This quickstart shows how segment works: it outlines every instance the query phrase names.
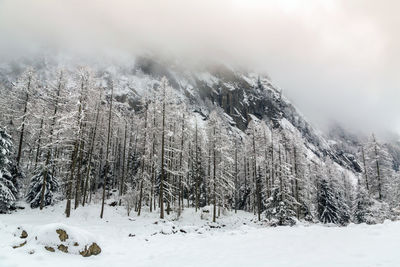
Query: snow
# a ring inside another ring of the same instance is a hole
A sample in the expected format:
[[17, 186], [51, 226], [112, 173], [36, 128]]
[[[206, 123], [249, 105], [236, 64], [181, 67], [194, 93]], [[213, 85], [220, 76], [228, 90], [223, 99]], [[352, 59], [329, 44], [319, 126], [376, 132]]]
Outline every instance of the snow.
[[224, 86], [230, 91], [234, 91], [236, 89], [235, 86], [230, 83], [226, 83], [228, 82], [224, 83]]
[[[51, 246], [56, 247], [61, 243], [68, 247], [69, 252], [75, 254], [79, 254], [80, 251], [84, 250], [84, 248], [89, 246], [93, 243], [98, 242], [95, 237], [95, 236], [86, 231], [76, 227], [69, 226], [65, 224], [59, 223], [53, 223], [38, 227], [37, 233], [33, 232], [33, 235], [31, 232], [31, 239], [36, 238], [34, 242], [43, 247], [46, 246]], [[59, 236], [56, 231], [59, 229], [64, 230], [68, 235], [68, 239], [64, 242], [60, 242]], [[32, 245], [28, 241], [28, 245]]]
[[[106, 207], [104, 220], [99, 219], [100, 204], [77, 208], [69, 219], [62, 214], [65, 202], [41, 211], [28, 208], [9, 215], [0, 215], [0, 267], [38, 266], [78, 267], [105, 266], [247, 266], [331, 266], [394, 266], [400, 266], [400, 259], [397, 255], [398, 245], [400, 241], [400, 223], [388, 221], [381, 225], [370, 226], [364, 225], [351, 225], [346, 228], [338, 227], [328, 227], [320, 225], [268, 228], [253, 221], [253, 214], [239, 211], [235, 216], [233, 212], [218, 219], [217, 225], [200, 219], [200, 210], [196, 213], [193, 208], [185, 209], [179, 220], [173, 220], [177, 216], [171, 216], [169, 220], [158, 220], [158, 214], [145, 211], [140, 218], [135, 215], [128, 217], [123, 207]], [[55, 229], [63, 226], [70, 236], [84, 243], [96, 240], [102, 249], [101, 255], [84, 258], [79, 255], [67, 254], [57, 251], [53, 253], [45, 250], [41, 244], [56, 241], [56, 236], [49, 236]], [[36, 234], [39, 238], [36, 243], [28, 241], [28, 245], [15, 249], [11, 247], [17, 243], [22, 228], [28, 232], [28, 239], [33, 239]]]
[[207, 86], [211, 87], [218, 82], [219, 79], [214, 76], [208, 72], [201, 72], [196, 74], [197, 79], [206, 83], [207, 85]]

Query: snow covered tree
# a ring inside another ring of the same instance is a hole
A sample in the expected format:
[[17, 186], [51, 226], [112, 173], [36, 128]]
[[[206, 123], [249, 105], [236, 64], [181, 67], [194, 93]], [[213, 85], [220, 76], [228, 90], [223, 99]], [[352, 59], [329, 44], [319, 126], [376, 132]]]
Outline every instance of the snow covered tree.
[[114, 93], [114, 86], [112, 81], [110, 81], [111, 91], [109, 107], [108, 118], [107, 138], [106, 151], [106, 163], [104, 167], [103, 174], [104, 182], [103, 180], [102, 193], [102, 200], [100, 216], [101, 220], [103, 217], [105, 200], [106, 196], [106, 188], [107, 184], [111, 177], [110, 176], [112, 175], [110, 163], [110, 142], [111, 134], [112, 114], [112, 108]]
[[324, 223], [332, 223], [344, 226], [350, 222], [350, 214], [351, 216], [349, 205], [350, 201], [345, 182], [348, 178], [340, 170], [338, 165], [329, 159], [325, 161], [324, 171], [318, 183], [317, 201], [318, 207], [317, 206], [319, 220]]
[[373, 224], [374, 222], [374, 215], [372, 210], [374, 203], [373, 199], [371, 198], [366, 189], [362, 186], [358, 185], [355, 199], [354, 204], [354, 222], [358, 224], [361, 223]]
[[234, 191], [234, 155], [233, 148], [234, 150], [232, 139], [227, 130], [226, 122], [223, 121], [221, 117], [222, 111], [216, 108], [210, 113], [207, 128], [207, 134], [212, 160], [212, 173], [209, 177], [208, 186], [212, 201], [213, 207], [213, 222], [215, 222], [217, 217], [217, 205], [219, 209], [228, 207], [227, 199], [233, 199]]
[[[54, 201], [54, 197], [59, 188], [58, 180], [54, 177], [51, 169], [45, 169], [45, 166], [40, 166], [35, 172], [31, 180], [26, 198], [27, 202], [29, 203], [31, 208], [36, 208], [40, 206], [43, 200], [43, 206], [53, 205]], [[43, 187], [45, 188], [43, 192]]]
[[296, 213], [298, 219], [304, 219], [308, 221], [313, 221], [314, 217], [313, 210], [313, 202], [315, 194], [315, 188], [312, 182], [312, 175], [308, 166], [307, 159], [305, 155], [304, 142], [301, 137], [299, 133], [293, 133], [291, 146], [293, 161], [293, 166], [292, 170], [294, 178], [293, 181], [293, 194], [298, 204], [297, 206]]
[[387, 192], [389, 184], [390, 179], [393, 171], [393, 158], [389, 153], [385, 145], [378, 142], [374, 135], [373, 135], [365, 145], [365, 160], [366, 180], [369, 180], [369, 191], [374, 197], [380, 201], [385, 201], [387, 197]]
[[14, 202], [17, 200], [19, 191], [19, 183], [18, 178], [20, 177], [16, 163], [13, 157], [13, 143], [10, 135], [6, 133], [5, 129], [0, 128], [0, 213], [4, 213], [8, 211], [14, 207]]
[[[272, 225], [294, 225], [298, 216], [299, 204], [296, 198], [296, 189], [298, 189], [298, 183], [295, 187], [296, 177], [293, 161], [295, 157], [291, 155], [293, 151], [291, 141], [288, 137], [286, 130], [282, 128], [279, 128], [275, 133], [275, 137], [273, 142], [277, 142], [277, 151], [274, 152], [276, 160], [274, 163], [274, 176], [276, 180], [272, 185], [271, 196], [265, 200], [265, 207], [266, 205], [265, 215]], [[276, 149], [276, 145], [272, 145], [272, 149]]]
[[21, 76], [18, 80], [16, 88], [20, 95], [19, 98], [20, 105], [22, 110], [21, 115], [22, 113], [19, 135], [19, 142], [17, 155], [16, 158], [17, 164], [19, 166], [22, 155], [22, 148], [24, 141], [25, 128], [27, 123], [27, 116], [29, 113], [29, 106], [33, 101], [32, 96], [34, 93], [36, 85], [36, 76], [34, 71], [32, 68], [28, 68]]
[[339, 214], [339, 209], [337, 205], [336, 196], [335, 192], [330, 182], [327, 177], [322, 177], [319, 182], [317, 200], [318, 208], [317, 206], [318, 216], [319, 220], [323, 223], [330, 223], [339, 224], [340, 217]]

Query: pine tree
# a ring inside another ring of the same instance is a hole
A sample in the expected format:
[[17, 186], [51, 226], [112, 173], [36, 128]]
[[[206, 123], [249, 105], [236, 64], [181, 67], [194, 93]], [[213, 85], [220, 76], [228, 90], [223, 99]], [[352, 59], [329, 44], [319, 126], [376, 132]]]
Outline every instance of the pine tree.
[[21, 176], [15, 161], [12, 156], [13, 150], [13, 143], [10, 135], [6, 133], [5, 129], [0, 128], [0, 213], [4, 213], [8, 211], [13, 208], [18, 197], [19, 189], [19, 184], [18, 177]]
[[336, 195], [331, 183], [326, 177], [322, 177], [319, 182], [317, 200], [318, 208], [317, 206], [318, 216], [319, 220], [323, 223], [331, 223], [338, 224], [340, 219], [339, 211], [339, 207], [337, 206]]
[[286, 187], [281, 191], [279, 187], [275, 187], [272, 191], [271, 195], [265, 202], [265, 213], [264, 211], [265, 216], [269, 221], [270, 225], [276, 226], [277, 225], [283, 226], [284, 225], [292, 225], [296, 224], [296, 202], [294, 198], [288, 193]]
[[31, 208], [36, 208], [40, 206], [41, 202], [43, 186], [45, 180], [45, 189], [43, 198], [44, 206], [52, 205], [54, 202], [54, 196], [56, 192], [57, 192], [59, 188], [59, 184], [56, 178], [55, 178], [51, 169], [45, 169], [45, 166], [40, 166], [42, 167], [37, 168], [31, 180], [26, 198], [27, 202], [29, 203]]
[[[291, 154], [293, 150], [289, 139], [284, 129], [279, 128], [274, 139], [278, 139], [277, 141], [278, 151], [273, 153], [276, 154], [275, 172], [276, 180], [277, 178], [276, 184], [272, 184], [272, 189], [271, 196], [265, 200], [265, 204], [266, 208], [265, 213], [266, 217], [272, 225], [294, 225], [298, 216], [299, 208], [300, 204], [297, 200], [296, 195], [295, 184], [297, 177], [294, 171], [294, 167], [292, 161], [292, 156]], [[274, 145], [271, 149], [275, 149]]]

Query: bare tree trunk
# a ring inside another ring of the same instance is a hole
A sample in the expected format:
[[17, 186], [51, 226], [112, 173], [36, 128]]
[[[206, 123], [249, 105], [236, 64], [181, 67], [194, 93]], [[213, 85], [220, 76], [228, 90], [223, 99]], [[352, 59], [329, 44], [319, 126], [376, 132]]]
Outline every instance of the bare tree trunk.
[[[153, 205], [155, 211], [156, 207], [156, 200], [154, 187], [155, 187], [156, 176], [155, 163], [153, 157], [156, 151], [156, 138], [155, 131], [153, 131], [152, 138], [152, 151], [150, 155], [151, 169], [151, 178], [150, 207], [150, 212], [154, 211], [153, 210]], [[155, 129], [156, 125], [156, 107], [155, 105], [156, 101], [154, 97], [153, 104], [153, 129]], [[153, 204], [154, 201], [154, 206]]]
[[38, 168], [37, 167], [38, 162], [40, 153], [40, 149], [42, 134], [43, 126], [44, 118], [43, 120], [44, 113], [43, 111], [43, 115], [41, 119], [40, 128], [37, 144], [36, 152], [35, 161], [34, 169]]
[[75, 198], [74, 209], [78, 208], [79, 202], [79, 195], [81, 179], [81, 169], [83, 157], [84, 141], [83, 135], [84, 137], [83, 130], [84, 126], [82, 120], [82, 114], [84, 109], [83, 104], [84, 79], [82, 76], [81, 85], [81, 91], [79, 107], [78, 118], [78, 123], [79, 131], [78, 135], [79, 149], [78, 163], [77, 176], [76, 174]]
[[[188, 154], [189, 154], [188, 161], [188, 166], [187, 164], [188, 170], [193, 170], [192, 157], [192, 150], [191, 141], [189, 141]], [[190, 191], [191, 189], [189, 188], [190, 184], [190, 174], [188, 171], [187, 178], [187, 185], [188, 185], [186, 189], [187, 193], [187, 208], [191, 207], [190, 206], [190, 201], [189, 203], [190, 195]]]
[[245, 195], [244, 202], [244, 208], [247, 212], [248, 211], [247, 208], [247, 163], [246, 156], [244, 156], [243, 159], [244, 176], [244, 197]]
[[374, 134], [373, 137], [374, 143], [374, 147], [376, 162], [377, 175], [378, 181], [378, 194], [379, 200], [382, 200], [382, 182], [380, 170], [379, 157], [377, 146], [377, 144]]
[[[68, 182], [67, 191], [67, 199], [66, 212], [66, 216], [69, 217], [70, 215], [71, 208], [72, 190], [72, 184], [73, 176], [77, 160], [78, 160], [78, 150], [81, 149], [82, 145], [83, 145], [82, 140], [83, 136], [82, 131], [82, 119], [81, 115], [83, 110], [83, 81], [82, 79], [81, 88], [81, 93], [79, 106], [78, 111], [77, 123], [78, 127], [78, 131], [77, 140], [75, 141], [75, 145], [72, 157], [72, 161], [70, 173], [70, 178]], [[79, 173], [77, 176], [77, 181], [79, 178]], [[80, 171], [79, 169], [78, 172]]]
[[266, 188], [266, 192], [267, 198], [269, 198], [271, 194], [270, 177], [268, 167], [268, 152], [267, 139], [265, 129], [264, 131], [264, 147], [265, 163], [265, 174]]
[[283, 171], [282, 164], [281, 147], [280, 143], [279, 145], [278, 143], [279, 150], [278, 148], [279, 165], [279, 179], [280, 187], [281, 197], [281, 201], [285, 200], [284, 199], [283, 192], [283, 184], [282, 169]]
[[[296, 147], [293, 147], [294, 159], [294, 165], [295, 183], [295, 196], [297, 203], [300, 203], [299, 190], [299, 180], [297, 156], [297, 151]], [[300, 205], [297, 205], [297, 210], [296, 208], [297, 214], [297, 218], [300, 219]]]
[[165, 117], [166, 113], [165, 100], [165, 94], [166, 94], [165, 90], [166, 90], [165, 86], [163, 86], [163, 93], [162, 114], [162, 128], [161, 149], [161, 167], [160, 188], [160, 194], [159, 198], [160, 200], [160, 218], [164, 220], [164, 189], [165, 169], [164, 163], [165, 145]]
[[194, 177], [195, 181], [195, 210], [197, 213], [197, 211], [199, 207], [199, 171], [198, 152], [198, 129], [197, 122], [196, 120], [195, 131], [195, 171]]
[[256, 187], [256, 191], [257, 207], [258, 221], [262, 220], [261, 219], [261, 192], [260, 187], [259, 178], [257, 175], [257, 164], [256, 162], [257, 158], [255, 142], [255, 129], [253, 132], [253, 155], [253, 167], [254, 179]]
[[71, 207], [72, 189], [72, 185], [73, 175], [77, 159], [77, 154], [79, 145], [79, 141], [77, 140], [75, 141], [74, 150], [72, 154], [72, 161], [70, 171], [69, 179], [67, 183], [67, 198], [66, 211], [65, 211], [67, 219], [69, 216], [70, 218]]
[[237, 213], [237, 208], [238, 200], [237, 196], [238, 186], [238, 153], [237, 140], [235, 137], [235, 191], [234, 195], [235, 207], [235, 213]]
[[[209, 146], [208, 153], [208, 171], [207, 176], [208, 174], [208, 179], [211, 180], [211, 149]], [[205, 192], [210, 194], [210, 197], [209, 195], [208, 197], [206, 193], [206, 200], [207, 205], [210, 205], [211, 192], [211, 188], [208, 188], [207, 186], [207, 192]]]
[[17, 165], [18, 167], [21, 159], [22, 153], [23, 138], [24, 136], [25, 120], [27, 111], [27, 107], [29, 102], [29, 91], [30, 89], [32, 76], [30, 75], [29, 74], [28, 81], [26, 95], [25, 103], [24, 108], [24, 112], [22, 118], [22, 122], [20, 134], [18, 150], [16, 161], [17, 163]]
[[181, 140], [180, 149], [179, 168], [180, 169], [179, 180], [179, 188], [178, 205], [179, 211], [180, 213], [183, 208], [183, 186], [182, 182], [183, 170], [183, 158], [184, 140], [185, 122], [185, 116], [183, 112], [182, 119]]
[[365, 182], [367, 191], [369, 194], [369, 187], [368, 176], [368, 172], [365, 158], [364, 147], [362, 147], [362, 155], [364, 170]]
[[[40, 210], [42, 210], [44, 206], [44, 201], [46, 186], [48, 171], [50, 161], [52, 141], [53, 139], [53, 133], [56, 122], [56, 117], [58, 109], [58, 104], [61, 90], [63, 73], [61, 71], [58, 85], [57, 94], [55, 101], [53, 116], [52, 122], [50, 130], [50, 139], [49, 141], [50, 147], [49, 147], [46, 159], [45, 170], [43, 177], [43, 181], [41, 193], [40, 206]], [[53, 174], [54, 176], [54, 172], [53, 170]], [[66, 216], [69, 217], [69, 216], [70, 215]]]
[[136, 215], [140, 216], [141, 212], [142, 203], [143, 193], [143, 185], [144, 175], [145, 163], [146, 151], [147, 133], [147, 105], [146, 103], [145, 118], [144, 132], [143, 151], [143, 156], [141, 169], [141, 173], [140, 190], [139, 197], [138, 210], [138, 214]]
[[[108, 130], [107, 136], [106, 155], [106, 168], [110, 168], [109, 163], [109, 152], [110, 146], [111, 126], [112, 112], [113, 96], [113, 92], [114, 90], [112, 82], [111, 84], [111, 90], [110, 107], [109, 111]], [[100, 218], [103, 218], [104, 210], [105, 196], [106, 192], [107, 176], [107, 172], [104, 177], [103, 187], [102, 198], [102, 202], [101, 209]], [[108, 171], [108, 169], [105, 170]]]
[[122, 201], [122, 197], [124, 193], [125, 189], [125, 172], [126, 156], [127, 130], [127, 123], [126, 121], [125, 126], [124, 141], [123, 148], [122, 165], [122, 172], [120, 186], [120, 191], [119, 193], [120, 197], [119, 204], [121, 207]]
[[[171, 184], [171, 175], [173, 158], [172, 145], [172, 136], [175, 134], [173, 134], [169, 137], [168, 152], [168, 158], [167, 167], [169, 171], [168, 171], [166, 180], [168, 185], [168, 190], [170, 193], [167, 198], [167, 207], [166, 212], [167, 210], [167, 215], [169, 215], [171, 210], [171, 199], [172, 191], [170, 186]], [[170, 128], [172, 127], [170, 123], [169, 127], [170, 133], [172, 129]]]
[[87, 194], [87, 192], [89, 184], [89, 180], [91, 168], [91, 164], [94, 147], [96, 136], [98, 124], [100, 107], [101, 103], [101, 95], [100, 93], [99, 101], [97, 106], [97, 110], [96, 115], [95, 124], [94, 128], [92, 132], [92, 135], [90, 147], [88, 158], [88, 165], [86, 173], [86, 177], [84, 185], [84, 190], [82, 206], [85, 206]]
[[273, 130], [271, 130], [271, 192], [275, 185], [275, 170], [274, 153], [274, 141]]
[[75, 189], [75, 196], [74, 209], [77, 209], [79, 205], [80, 198], [81, 184], [81, 170], [82, 166], [83, 156], [84, 147], [85, 143], [83, 139], [83, 135], [82, 133], [80, 144], [80, 149], [78, 163], [77, 175]]
[[214, 125], [213, 132], [213, 183], [214, 181], [213, 186], [213, 222], [216, 222], [216, 197], [217, 199], [216, 190], [216, 155], [215, 138], [215, 127]]

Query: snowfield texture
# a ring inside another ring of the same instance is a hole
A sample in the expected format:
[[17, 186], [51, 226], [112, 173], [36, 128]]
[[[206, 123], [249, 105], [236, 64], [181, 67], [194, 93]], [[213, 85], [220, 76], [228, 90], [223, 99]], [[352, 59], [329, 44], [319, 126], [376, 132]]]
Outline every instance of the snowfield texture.
[[[201, 219], [199, 210], [196, 214], [193, 208], [185, 209], [181, 217], [172, 216], [166, 220], [158, 220], [158, 213], [144, 212], [140, 218], [135, 215], [128, 217], [123, 207], [106, 207], [104, 220], [99, 219], [100, 205], [91, 205], [74, 211], [71, 218], [67, 219], [62, 214], [65, 202], [46, 208], [42, 211], [27, 209], [8, 215], [0, 215], [0, 267], [69, 267], [136, 266], [203, 266], [267, 266], [276, 267], [285, 266], [330, 267], [337, 266], [364, 267], [375, 266], [396, 267], [400, 266], [400, 257], [398, 257], [398, 246], [400, 242], [400, 222], [387, 221], [383, 224], [371, 226], [363, 225], [351, 225], [347, 227], [326, 226], [320, 225], [268, 228], [261, 224], [255, 222], [253, 214], [238, 211], [236, 215], [232, 212], [227, 212], [219, 218], [216, 224]], [[61, 226], [65, 228], [69, 235], [83, 244], [97, 241], [102, 250], [99, 255], [86, 258], [73, 254], [67, 254], [57, 250], [53, 253], [46, 250], [42, 245], [51, 242], [59, 242], [57, 235], [51, 234]], [[19, 238], [23, 229], [29, 234], [26, 239]], [[29, 241], [24, 246], [15, 249], [11, 248], [25, 241]]]

